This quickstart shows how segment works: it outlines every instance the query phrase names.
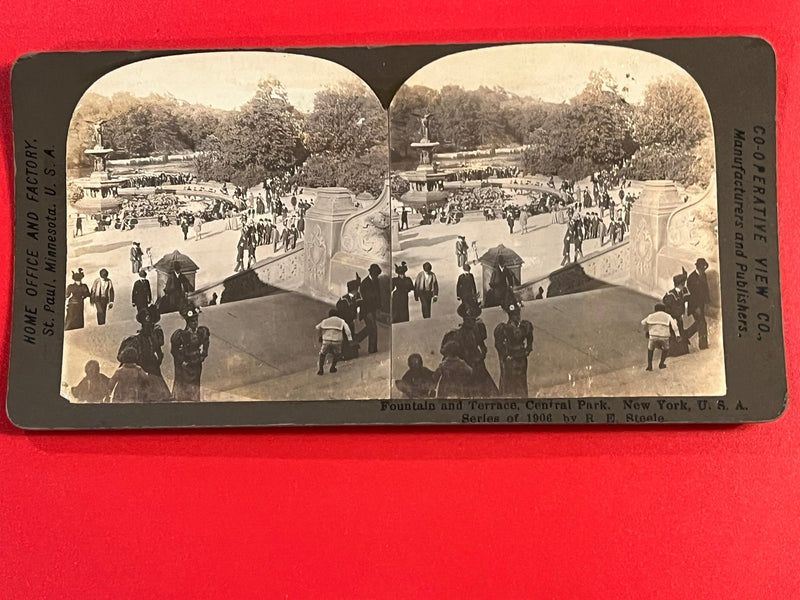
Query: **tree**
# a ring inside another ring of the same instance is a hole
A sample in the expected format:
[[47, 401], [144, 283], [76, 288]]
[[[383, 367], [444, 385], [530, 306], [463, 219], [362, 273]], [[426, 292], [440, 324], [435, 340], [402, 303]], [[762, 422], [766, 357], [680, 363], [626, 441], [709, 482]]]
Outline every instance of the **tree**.
[[291, 170], [305, 159], [307, 153], [301, 142], [301, 117], [288, 100], [282, 85], [277, 80], [262, 80], [254, 97], [243, 106], [221, 122], [216, 136], [219, 140], [209, 140], [201, 145], [203, 157], [198, 160], [199, 173], [202, 178], [223, 178], [243, 187], [251, 187], [274, 176]]
[[641, 179], [671, 179], [685, 185], [696, 183], [706, 186], [713, 171], [714, 157], [710, 117], [701, 91], [689, 82], [673, 78], [657, 80], [646, 88], [642, 105], [636, 111], [634, 117], [634, 133], [640, 148], [633, 156], [627, 169], [629, 176]]
[[473, 92], [467, 92], [474, 100], [476, 104], [476, 111], [474, 124], [475, 132], [477, 137], [478, 147], [499, 147], [507, 144], [510, 140], [506, 133], [507, 125], [507, 117], [505, 106], [510, 95], [501, 87], [490, 88], [482, 86]]
[[198, 155], [194, 158], [196, 172], [200, 178], [204, 180], [227, 181], [232, 174], [230, 167], [225, 158], [221, 139], [212, 133], [202, 141], [198, 148]]
[[[412, 149], [410, 144], [419, 141], [421, 136], [420, 123], [418, 118], [413, 114], [425, 114], [433, 111], [434, 102], [438, 96], [438, 92], [423, 86], [402, 86], [393, 99], [389, 110], [391, 134], [390, 136], [391, 150], [394, 156], [398, 156], [402, 159], [417, 158], [417, 152]], [[438, 118], [438, 114], [434, 119]]]
[[307, 118], [305, 123], [307, 135], [306, 144], [309, 151], [313, 154], [331, 153], [336, 155], [361, 156], [377, 144], [384, 144], [386, 139], [386, 114], [372, 92], [360, 84], [352, 83], [324, 89], [316, 93], [313, 110]]
[[442, 88], [432, 107], [433, 116], [432, 123], [432, 129], [433, 139], [440, 142], [444, 146], [450, 146], [456, 151], [460, 150], [477, 148], [480, 142], [479, 134], [475, 126], [479, 111], [479, 104], [476, 97], [459, 86], [449, 85]]
[[374, 94], [362, 85], [351, 84], [332, 87], [316, 92], [313, 111], [305, 120], [306, 131], [305, 142], [310, 155], [303, 167], [299, 180], [304, 186], [317, 187], [336, 186], [345, 187], [357, 193], [365, 191], [377, 196], [381, 191], [388, 169], [386, 114]]
[[632, 123], [633, 109], [619, 93], [613, 77], [604, 69], [590, 74], [589, 80], [582, 92], [564, 104], [553, 106], [547, 111], [542, 126], [534, 131], [529, 138], [530, 147], [523, 153], [522, 162], [523, 168], [530, 172], [580, 179], [598, 170], [623, 165], [638, 148], [632, 134]]
[[614, 166], [620, 166], [633, 154], [637, 146], [632, 136], [633, 124], [633, 109], [620, 94], [615, 80], [606, 69], [590, 72], [589, 81], [583, 91], [570, 102], [575, 111], [573, 118], [576, 125], [575, 136], [580, 150], [576, 155], [585, 159], [596, 168], [608, 168]]
[[526, 144], [532, 132], [544, 126], [546, 120], [553, 110], [553, 105], [531, 98], [509, 95], [504, 107], [507, 134], [516, 144]]
[[692, 148], [710, 133], [711, 125], [707, 107], [701, 93], [697, 87], [686, 81], [679, 80], [674, 79], [660, 79], [646, 88], [642, 105], [635, 115], [635, 130], [637, 140], [643, 148], [654, 145], [668, 146], [679, 149]]

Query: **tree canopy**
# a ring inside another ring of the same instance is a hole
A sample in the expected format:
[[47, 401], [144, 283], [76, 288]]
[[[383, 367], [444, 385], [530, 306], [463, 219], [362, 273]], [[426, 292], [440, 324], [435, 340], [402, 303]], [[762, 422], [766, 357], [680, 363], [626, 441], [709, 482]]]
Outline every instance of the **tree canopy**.
[[191, 104], [173, 97], [154, 94], [141, 98], [128, 93], [116, 93], [110, 98], [94, 93], [88, 93], [82, 99], [80, 104], [75, 110], [68, 135], [67, 168], [90, 167], [92, 161], [84, 155], [83, 150], [93, 145], [91, 122], [104, 121], [104, 144], [115, 149], [112, 158], [127, 157], [139, 157], [195, 151], [209, 134], [216, 130], [225, 112], [214, 108], [196, 104]]
[[299, 172], [298, 180], [302, 185], [311, 187], [332, 186], [346, 187], [357, 194], [366, 191], [375, 196], [379, 194], [388, 173], [387, 126], [386, 114], [375, 96], [363, 86], [352, 84], [323, 89], [315, 95], [314, 108], [305, 120], [305, 146], [310, 155]]
[[152, 94], [143, 98], [120, 92], [110, 98], [91, 93], [84, 95], [74, 114], [68, 136], [68, 168], [91, 166], [83, 150], [93, 145], [91, 121], [105, 120], [104, 142], [116, 150], [111, 158], [148, 156], [197, 151], [196, 166], [200, 178], [230, 181], [247, 188], [288, 172], [298, 184], [310, 187], [341, 186], [378, 195], [388, 171], [389, 153], [397, 165], [416, 162], [417, 154], [410, 146], [421, 138], [420, 115], [431, 113], [430, 138], [439, 143], [438, 152], [497, 148], [509, 145], [524, 146], [519, 165], [528, 172], [580, 179], [599, 169], [617, 167], [629, 177], [641, 179], [670, 178], [684, 184], [707, 183], [715, 163], [710, 116], [699, 88], [682, 79], [662, 79], [650, 84], [637, 105], [627, 102], [628, 88], [621, 88], [605, 68], [592, 73], [582, 91], [567, 102], [553, 103], [511, 93], [501, 87], [480, 87], [472, 91], [453, 84], [435, 90], [421, 86], [404, 86], [398, 91], [392, 105], [387, 133], [387, 115], [376, 98], [363, 84], [341, 84], [319, 90], [308, 114], [295, 109], [279, 81], [261, 80], [253, 97], [238, 109], [227, 111], [185, 102], [168, 95]]
[[466, 90], [459, 86], [447, 85], [437, 91], [421, 86], [405, 86], [397, 93], [391, 108], [391, 148], [393, 160], [398, 164], [415, 162], [417, 155], [409, 145], [420, 138], [419, 120], [413, 115], [431, 112], [431, 139], [440, 143], [439, 152], [497, 148], [511, 144], [524, 146], [520, 166], [528, 172], [579, 179], [599, 170], [615, 167], [623, 170], [628, 177], [641, 179], [670, 178], [687, 185], [693, 183], [707, 184], [714, 166], [710, 119], [700, 90], [685, 79], [661, 79], [646, 87], [641, 103], [632, 104], [627, 99], [629, 89], [618, 84], [608, 70], [601, 69], [591, 73], [582, 91], [567, 102], [552, 103], [513, 94], [499, 87]]
[[200, 178], [228, 181], [243, 187], [252, 187], [296, 167], [307, 156], [301, 141], [301, 129], [302, 117], [289, 102], [281, 84], [274, 80], [262, 80], [254, 97], [240, 108], [226, 115], [219, 124], [215, 134], [207, 136], [199, 148], [201, 154], [195, 161]]

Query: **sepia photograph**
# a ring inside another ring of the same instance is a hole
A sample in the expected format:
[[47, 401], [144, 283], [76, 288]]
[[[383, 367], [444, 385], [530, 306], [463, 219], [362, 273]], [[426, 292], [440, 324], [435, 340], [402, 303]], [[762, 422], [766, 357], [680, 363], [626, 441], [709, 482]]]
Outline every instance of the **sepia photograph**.
[[115, 69], [94, 82], [76, 105], [68, 131], [67, 163], [68, 257], [61, 394], [72, 402], [92, 403], [366, 399], [390, 396], [390, 237], [387, 114], [370, 88], [348, 69], [325, 59], [274, 52], [207, 52], [146, 59]]
[[397, 91], [390, 108], [392, 239], [392, 397], [417, 399], [564, 398], [565, 402], [547, 401], [543, 408], [576, 408], [570, 398], [652, 396], [718, 396], [726, 393], [721, 321], [715, 150], [711, 116], [704, 94], [693, 78], [674, 62], [644, 51], [611, 46], [567, 43], [511, 45], [466, 51], [443, 57], [421, 68]]

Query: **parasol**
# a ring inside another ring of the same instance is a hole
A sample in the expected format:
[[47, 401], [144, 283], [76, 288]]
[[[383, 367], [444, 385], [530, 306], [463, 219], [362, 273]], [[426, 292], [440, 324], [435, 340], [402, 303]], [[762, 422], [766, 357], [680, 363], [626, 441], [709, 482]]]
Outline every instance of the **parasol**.
[[505, 266], [508, 267], [524, 264], [524, 260], [516, 252], [508, 248], [501, 244], [488, 250], [479, 258], [479, 262], [482, 264], [493, 267], [497, 266], [498, 262], [498, 258], [502, 256]]
[[198, 265], [191, 259], [177, 250], [176, 250], [171, 253], [166, 254], [159, 260], [155, 263], [154, 267], [158, 270], [163, 272], [167, 272], [171, 271], [173, 265], [176, 261], [179, 266], [179, 272], [184, 273], [195, 272], [199, 270]]

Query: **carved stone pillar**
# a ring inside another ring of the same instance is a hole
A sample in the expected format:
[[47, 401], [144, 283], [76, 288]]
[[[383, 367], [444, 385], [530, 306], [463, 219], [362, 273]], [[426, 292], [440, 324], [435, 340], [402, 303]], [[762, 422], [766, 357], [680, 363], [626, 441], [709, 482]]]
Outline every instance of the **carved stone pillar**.
[[306, 228], [304, 244], [305, 262], [305, 273], [304, 286], [312, 295], [322, 298], [330, 298], [333, 294], [331, 276], [331, 257], [340, 250], [342, 227], [346, 219], [353, 214], [354, 208], [351, 193], [347, 188], [318, 188], [314, 206], [307, 211], [305, 216]]
[[632, 286], [649, 295], [660, 297], [666, 290], [660, 290], [658, 278], [658, 253], [668, 244], [667, 225], [670, 215], [682, 205], [676, 186], [671, 180], [647, 181], [639, 198], [632, 206], [629, 238], [631, 247], [631, 266], [630, 281]]
[[402, 248], [399, 233], [401, 224], [401, 220], [400, 215], [393, 211], [391, 215], [391, 246], [392, 252], [397, 252], [403, 249]]
[[390, 193], [387, 179], [382, 192], [371, 205], [362, 206], [346, 220], [341, 229], [341, 240], [339, 251], [334, 253], [330, 266], [331, 294], [338, 296], [344, 293], [346, 282], [354, 278], [357, 272], [362, 278], [366, 276], [370, 264], [378, 264], [385, 276], [391, 277], [391, 223], [389, 199]]

